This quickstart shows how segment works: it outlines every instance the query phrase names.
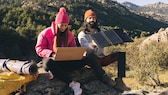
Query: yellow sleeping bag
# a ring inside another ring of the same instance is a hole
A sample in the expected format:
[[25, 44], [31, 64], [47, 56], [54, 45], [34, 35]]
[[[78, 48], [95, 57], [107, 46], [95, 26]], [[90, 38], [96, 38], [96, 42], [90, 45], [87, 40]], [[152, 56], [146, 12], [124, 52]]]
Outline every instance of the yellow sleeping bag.
[[23, 86], [23, 92], [26, 92], [26, 84], [37, 79], [38, 75], [38, 71], [36, 74], [32, 75], [27, 74], [25, 75], [21, 75], [14, 72], [6, 71], [2, 72], [0, 72], [0, 95], [9, 95], [11, 93], [21, 89]]

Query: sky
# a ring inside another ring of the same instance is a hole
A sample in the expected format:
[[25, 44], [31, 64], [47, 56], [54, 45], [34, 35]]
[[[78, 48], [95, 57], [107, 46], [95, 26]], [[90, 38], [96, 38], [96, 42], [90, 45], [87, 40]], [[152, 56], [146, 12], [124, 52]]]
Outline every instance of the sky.
[[120, 3], [127, 1], [137, 5], [142, 6], [148, 4], [153, 4], [159, 2], [167, 3], [168, 5], [168, 0], [115, 0]]

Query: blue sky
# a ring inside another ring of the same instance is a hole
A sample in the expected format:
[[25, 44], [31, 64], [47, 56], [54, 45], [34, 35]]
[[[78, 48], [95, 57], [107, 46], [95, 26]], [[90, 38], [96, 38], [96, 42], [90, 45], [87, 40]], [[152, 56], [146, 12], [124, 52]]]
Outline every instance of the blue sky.
[[168, 5], [168, 0], [115, 0], [120, 3], [127, 1], [135, 4], [141, 6], [148, 4], [153, 4], [159, 2], [167, 3]]

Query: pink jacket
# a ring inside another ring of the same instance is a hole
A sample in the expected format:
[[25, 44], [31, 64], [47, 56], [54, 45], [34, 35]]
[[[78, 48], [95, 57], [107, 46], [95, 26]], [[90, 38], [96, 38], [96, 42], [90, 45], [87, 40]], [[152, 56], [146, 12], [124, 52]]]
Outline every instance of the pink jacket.
[[[55, 22], [52, 22], [51, 27], [49, 27], [43, 30], [38, 36], [37, 42], [35, 48], [37, 54], [41, 57], [49, 57], [53, 51], [54, 36], [55, 34]], [[76, 42], [74, 36], [70, 30], [68, 30], [68, 47], [76, 47]]]

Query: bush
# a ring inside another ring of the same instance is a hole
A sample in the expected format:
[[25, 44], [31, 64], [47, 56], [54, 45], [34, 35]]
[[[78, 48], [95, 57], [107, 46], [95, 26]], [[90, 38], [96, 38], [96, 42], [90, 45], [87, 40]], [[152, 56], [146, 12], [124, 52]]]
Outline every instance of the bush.
[[168, 60], [168, 53], [167, 55], [168, 50], [166, 46], [167, 46], [167, 43], [163, 43], [152, 42], [150, 43], [145, 45], [140, 49], [138, 48], [134, 48], [138, 45], [131, 47], [133, 51], [129, 52], [130, 55], [127, 55], [130, 60], [128, 60], [129, 62], [130, 67], [134, 72], [134, 76], [136, 79], [138, 81], [143, 84], [150, 79], [151, 80], [156, 84], [154, 85], [159, 85], [161, 84], [159, 79], [159, 75], [158, 75], [160, 70], [166, 68]]

